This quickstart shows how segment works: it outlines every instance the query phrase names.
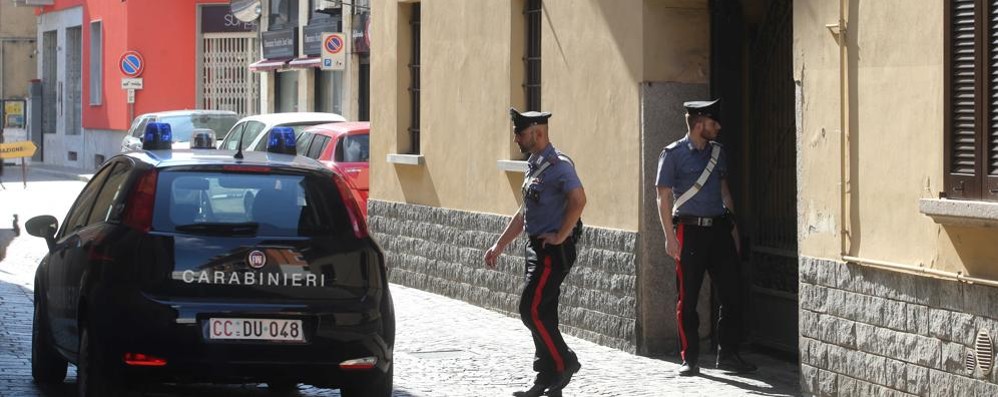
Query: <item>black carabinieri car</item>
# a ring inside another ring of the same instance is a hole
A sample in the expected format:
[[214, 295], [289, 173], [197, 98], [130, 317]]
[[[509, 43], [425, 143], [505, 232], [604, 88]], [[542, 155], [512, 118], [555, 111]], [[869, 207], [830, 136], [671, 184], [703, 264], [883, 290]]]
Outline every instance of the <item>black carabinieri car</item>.
[[36, 270], [31, 374], [38, 383], [63, 382], [69, 362], [77, 365], [79, 396], [113, 396], [140, 382], [267, 382], [271, 389], [292, 390], [300, 383], [342, 389], [343, 396], [391, 396], [393, 375], [394, 313], [383, 252], [367, 231], [366, 224], [344, 178], [314, 160], [293, 155], [294, 133], [277, 128], [270, 138], [274, 152], [239, 152], [196, 149], [174, 152], [156, 142], [169, 142], [169, 127], [153, 123], [146, 129], [145, 150], [117, 155], [104, 164], [79, 195], [60, 228], [54, 216], [39, 216], [26, 223], [27, 231], [48, 241], [49, 251]]

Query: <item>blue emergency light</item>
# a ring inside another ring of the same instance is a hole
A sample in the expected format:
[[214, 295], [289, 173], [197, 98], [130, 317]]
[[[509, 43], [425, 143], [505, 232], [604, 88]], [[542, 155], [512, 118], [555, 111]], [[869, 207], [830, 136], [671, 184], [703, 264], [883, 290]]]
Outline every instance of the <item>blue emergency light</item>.
[[273, 127], [269, 133], [267, 147], [267, 152], [294, 155], [296, 155], [296, 142], [294, 129], [290, 127]]
[[147, 124], [144, 134], [142, 149], [145, 150], [168, 150], [172, 148], [172, 132], [171, 127], [168, 123], [156, 122], [151, 122]]

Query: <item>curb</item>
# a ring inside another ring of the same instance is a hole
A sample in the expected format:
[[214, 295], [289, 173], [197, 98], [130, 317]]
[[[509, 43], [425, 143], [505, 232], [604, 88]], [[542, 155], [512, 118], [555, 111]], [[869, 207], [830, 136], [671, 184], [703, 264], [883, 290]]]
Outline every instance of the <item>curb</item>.
[[61, 177], [68, 179], [81, 181], [84, 182], [88, 182], [92, 178], [92, 174], [81, 174], [65, 171], [43, 168], [45, 167], [34, 167], [28, 167], [29, 172], [37, 172], [49, 175]]

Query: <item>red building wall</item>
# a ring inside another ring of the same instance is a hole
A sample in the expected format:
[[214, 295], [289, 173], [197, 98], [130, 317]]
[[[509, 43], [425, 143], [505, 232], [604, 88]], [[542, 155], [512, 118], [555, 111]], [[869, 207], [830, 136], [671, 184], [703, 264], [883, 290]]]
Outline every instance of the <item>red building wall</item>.
[[[196, 103], [197, 31], [197, 8], [199, 4], [228, 4], [223, 0], [57, 0], [55, 5], [42, 8], [42, 13], [83, 5], [82, 88], [82, 125], [87, 129], [126, 130], [130, 123], [126, 91], [120, 88], [122, 74], [117, 63], [121, 55], [128, 50], [138, 51], [144, 57], [143, 90], [137, 90], [133, 116], [156, 111], [194, 108]], [[103, 97], [100, 105], [90, 105], [90, 23], [99, 20], [103, 24]]]

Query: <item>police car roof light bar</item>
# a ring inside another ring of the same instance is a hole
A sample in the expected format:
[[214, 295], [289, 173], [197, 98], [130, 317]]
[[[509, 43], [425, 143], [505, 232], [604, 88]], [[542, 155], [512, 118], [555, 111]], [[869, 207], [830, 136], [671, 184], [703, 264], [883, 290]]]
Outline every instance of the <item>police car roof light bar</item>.
[[266, 152], [294, 155], [296, 155], [296, 142], [294, 129], [290, 127], [273, 127], [269, 133]]
[[143, 150], [167, 150], [172, 148], [172, 132], [171, 127], [168, 123], [156, 122], [150, 122], [146, 127], [144, 134], [142, 146]]

